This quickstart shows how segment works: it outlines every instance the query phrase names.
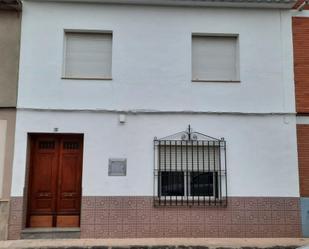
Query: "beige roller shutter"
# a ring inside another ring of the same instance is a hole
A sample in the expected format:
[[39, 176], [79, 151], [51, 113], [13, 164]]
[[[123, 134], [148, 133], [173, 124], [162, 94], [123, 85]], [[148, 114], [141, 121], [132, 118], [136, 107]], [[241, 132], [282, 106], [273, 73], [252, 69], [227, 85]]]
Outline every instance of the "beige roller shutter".
[[238, 80], [237, 59], [237, 37], [231, 36], [204, 36], [192, 35], [192, 80], [200, 80], [231, 81]]
[[111, 78], [112, 64], [112, 33], [88, 33], [66, 32], [65, 53], [65, 66], [64, 64], [65, 77], [82, 78]]

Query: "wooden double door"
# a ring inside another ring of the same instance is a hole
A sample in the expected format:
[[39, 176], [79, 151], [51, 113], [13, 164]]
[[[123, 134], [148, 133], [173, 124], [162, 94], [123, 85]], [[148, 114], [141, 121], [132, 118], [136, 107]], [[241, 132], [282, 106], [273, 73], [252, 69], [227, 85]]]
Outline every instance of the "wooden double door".
[[27, 227], [79, 227], [80, 221], [81, 193], [82, 169], [83, 143], [83, 135], [61, 134], [32, 134], [30, 137], [30, 164], [28, 190], [28, 196]]

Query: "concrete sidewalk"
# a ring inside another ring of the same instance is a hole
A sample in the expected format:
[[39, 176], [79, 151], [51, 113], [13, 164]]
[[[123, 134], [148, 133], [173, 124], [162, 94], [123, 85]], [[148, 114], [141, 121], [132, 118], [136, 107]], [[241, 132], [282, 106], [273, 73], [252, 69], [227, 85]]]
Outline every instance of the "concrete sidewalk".
[[232, 238], [206, 238], [208, 239], [200, 238], [149, 238], [145, 239], [75, 239], [41, 240], [26, 240], [4, 241], [0, 241], [0, 249], [9, 248], [19, 249], [24, 248], [30, 249], [39, 248], [56, 248], [62, 249], [66, 248], [75, 249], [107, 249], [111, 248], [118, 249], [122, 248], [141, 249], [196, 249], [215, 248], [221, 249], [234, 248], [242, 248], [246, 247], [246, 249], [252, 248], [253, 249], [261, 248], [292, 249], [305, 245], [309, 245], [309, 239], [295, 238], [254, 238], [250, 239]]

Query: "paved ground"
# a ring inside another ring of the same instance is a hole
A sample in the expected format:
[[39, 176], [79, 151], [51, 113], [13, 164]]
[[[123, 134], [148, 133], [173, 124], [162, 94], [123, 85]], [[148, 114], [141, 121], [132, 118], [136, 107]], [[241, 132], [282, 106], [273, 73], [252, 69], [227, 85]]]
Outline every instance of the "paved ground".
[[[32, 249], [35, 248], [59, 248], [63, 249], [66, 248], [77, 249], [86, 248], [97, 249], [101, 248], [105, 249], [109, 248], [122, 249], [131, 247], [131, 249], [168, 249], [172, 249], [172, 246], [181, 246], [173, 249], [183, 249], [187, 248], [192, 249], [205, 249], [205, 247], [222, 249], [225, 248], [234, 248], [251, 247], [251, 249], [277, 247], [273, 249], [278, 249], [282, 248], [291, 249], [298, 247], [298, 246], [309, 245], [309, 239], [282, 238], [260, 239], [222, 239], [210, 238], [212, 239], [186, 238], [178, 238], [156, 239], [148, 238], [146, 239], [73, 239], [43, 240], [26, 240], [4, 241], [0, 241], [0, 249], [11, 248], [17, 249], [22, 248]], [[191, 248], [185, 246], [192, 246]], [[242, 248], [246, 249], [250, 248]]]

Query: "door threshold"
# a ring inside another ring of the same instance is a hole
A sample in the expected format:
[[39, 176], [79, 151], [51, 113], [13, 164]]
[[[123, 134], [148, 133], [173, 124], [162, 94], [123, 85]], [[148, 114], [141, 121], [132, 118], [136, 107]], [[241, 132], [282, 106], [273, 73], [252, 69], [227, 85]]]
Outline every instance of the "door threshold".
[[26, 228], [21, 231], [21, 238], [24, 239], [63, 239], [76, 238], [80, 238], [80, 228], [78, 227], [52, 227], [48, 228]]

